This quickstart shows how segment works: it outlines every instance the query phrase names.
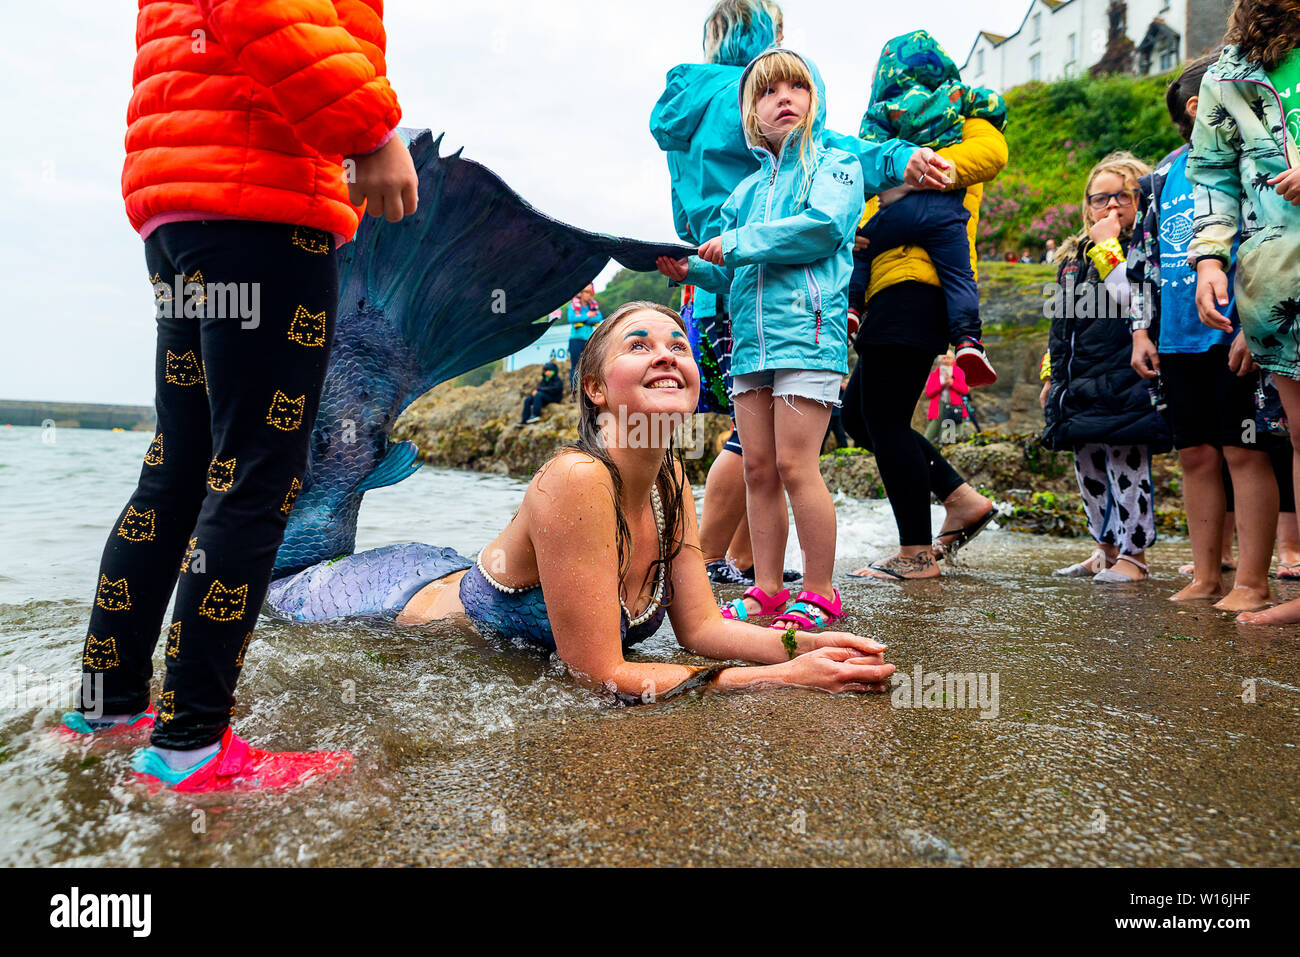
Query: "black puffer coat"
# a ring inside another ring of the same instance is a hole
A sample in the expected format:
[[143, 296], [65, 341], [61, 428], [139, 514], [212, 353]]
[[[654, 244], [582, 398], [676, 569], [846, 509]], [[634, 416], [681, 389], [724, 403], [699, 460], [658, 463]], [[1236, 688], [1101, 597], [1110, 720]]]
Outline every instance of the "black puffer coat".
[[1060, 264], [1050, 335], [1051, 386], [1045, 407], [1044, 445], [1055, 450], [1070, 450], [1087, 443], [1150, 446], [1153, 452], [1167, 451], [1173, 446], [1168, 424], [1153, 406], [1147, 384], [1130, 366], [1132, 343], [1126, 312], [1111, 296], [1087, 252], [1092, 242], [1084, 241], [1075, 257]]

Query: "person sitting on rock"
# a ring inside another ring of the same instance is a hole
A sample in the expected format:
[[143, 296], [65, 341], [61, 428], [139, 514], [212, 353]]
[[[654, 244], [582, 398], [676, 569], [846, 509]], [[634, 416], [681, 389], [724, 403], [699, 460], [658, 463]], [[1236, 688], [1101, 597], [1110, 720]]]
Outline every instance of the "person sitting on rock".
[[533, 424], [540, 421], [540, 413], [546, 405], [561, 402], [563, 391], [557, 364], [553, 361], [549, 361], [543, 365], [542, 377], [536, 388], [525, 398], [520, 420], [517, 425]]

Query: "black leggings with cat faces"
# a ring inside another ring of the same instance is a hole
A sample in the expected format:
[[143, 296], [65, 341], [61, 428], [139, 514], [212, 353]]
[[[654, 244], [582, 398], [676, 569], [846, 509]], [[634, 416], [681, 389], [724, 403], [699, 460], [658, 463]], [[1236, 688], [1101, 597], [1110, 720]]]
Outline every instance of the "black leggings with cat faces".
[[242, 221], [165, 223], [146, 238], [145, 257], [157, 308], [156, 399], [157, 431], [145, 457], [138, 485], [110, 533], [101, 561], [83, 657], [83, 671], [103, 676], [102, 702], [81, 701], [82, 711], [119, 714], [143, 712], [149, 700], [153, 656], [172, 589], [177, 595], [163, 655], [166, 669], [152, 742], [166, 748], [198, 748], [221, 739], [234, 710], [234, 689], [261, 608], [287, 519], [304, 477], [308, 445], [326, 371], [337, 306], [338, 270], [333, 236], [300, 226]]

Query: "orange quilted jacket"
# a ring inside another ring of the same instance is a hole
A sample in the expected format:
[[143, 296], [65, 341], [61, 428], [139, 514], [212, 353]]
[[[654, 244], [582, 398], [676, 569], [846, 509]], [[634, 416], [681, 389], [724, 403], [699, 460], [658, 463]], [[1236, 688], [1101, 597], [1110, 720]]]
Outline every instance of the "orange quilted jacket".
[[369, 152], [383, 143], [400, 119], [400, 107], [386, 77], [381, 0], [139, 0], [137, 44], [122, 183], [128, 215], [137, 231], [158, 215], [193, 213], [309, 226], [350, 238], [356, 230], [360, 212], [349, 203], [343, 157]]

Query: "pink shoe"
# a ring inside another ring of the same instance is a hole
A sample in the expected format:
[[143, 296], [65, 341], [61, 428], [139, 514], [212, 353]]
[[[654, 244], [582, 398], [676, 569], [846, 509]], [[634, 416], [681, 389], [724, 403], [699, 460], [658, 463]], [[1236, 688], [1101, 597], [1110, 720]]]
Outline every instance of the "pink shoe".
[[351, 770], [353, 758], [350, 752], [275, 753], [253, 748], [227, 728], [218, 751], [196, 766], [178, 771], [170, 768], [158, 753], [147, 748], [137, 752], [132, 761], [133, 771], [148, 784], [165, 786], [179, 792], [198, 793], [217, 791], [241, 791], [291, 788], [318, 778], [326, 779]]
[[[756, 617], [770, 616], [779, 612], [789, 599], [789, 589], [783, 589], [773, 595], [769, 595], [756, 585], [745, 591], [744, 596], [754, 600], [760, 605], [760, 610], [756, 613]], [[719, 607], [724, 618], [735, 620], [746, 620], [750, 617], [750, 613], [744, 603], [743, 599], [737, 599]]]
[[785, 631], [791, 624], [804, 631], [815, 631], [823, 629], [843, 617], [841, 598], [837, 590], [833, 590], [834, 597], [832, 601], [819, 594], [806, 591], [800, 592], [796, 600], [784, 612], [777, 616], [769, 627]]
[[65, 713], [62, 717], [60, 725], [54, 730], [54, 734], [66, 740], [102, 742], [106, 744], [125, 744], [146, 741], [155, 724], [154, 708], [152, 702], [145, 711], [132, 717], [129, 721], [100, 727], [89, 722], [82, 713], [74, 711]]

